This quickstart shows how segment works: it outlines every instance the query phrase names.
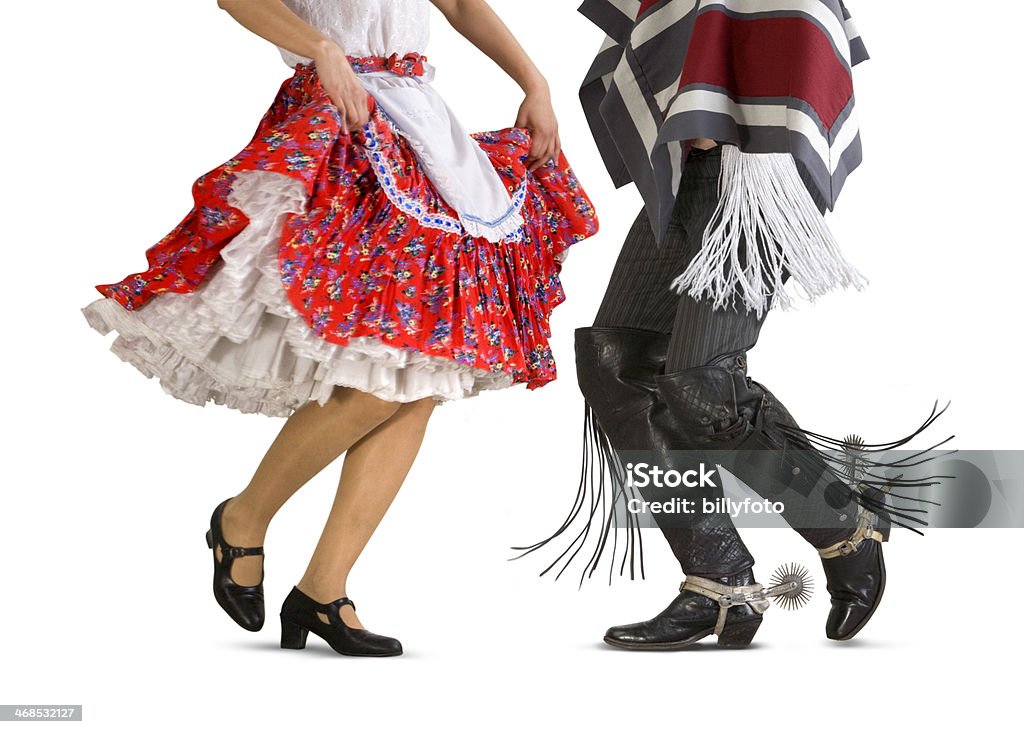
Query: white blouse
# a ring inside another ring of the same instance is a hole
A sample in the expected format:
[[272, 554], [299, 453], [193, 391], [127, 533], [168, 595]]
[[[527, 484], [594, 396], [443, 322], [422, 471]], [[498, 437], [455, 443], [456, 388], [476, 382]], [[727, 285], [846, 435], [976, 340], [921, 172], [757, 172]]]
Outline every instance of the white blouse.
[[[429, 39], [429, 0], [282, 0], [295, 14], [340, 45], [346, 54], [353, 56], [387, 56], [395, 52], [400, 56], [410, 52], [424, 52]], [[286, 64], [293, 67], [299, 62], [307, 63], [311, 60], [292, 53], [285, 49], [278, 47]]]

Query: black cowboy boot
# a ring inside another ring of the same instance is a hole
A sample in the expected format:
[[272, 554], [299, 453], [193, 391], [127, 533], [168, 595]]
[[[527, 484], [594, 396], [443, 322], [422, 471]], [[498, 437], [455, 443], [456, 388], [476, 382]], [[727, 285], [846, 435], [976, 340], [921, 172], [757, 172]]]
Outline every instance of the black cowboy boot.
[[826, 637], [836, 640], [848, 640], [857, 634], [867, 623], [879, 605], [885, 587], [886, 577], [881, 540], [874, 537], [860, 537], [843, 541], [833, 549], [819, 549], [827, 581], [827, 586], [831, 599], [831, 609], [826, 622]]
[[[835, 640], [850, 640], [865, 626], [879, 605], [886, 584], [886, 573], [881, 542], [888, 541], [890, 524], [886, 515], [862, 511], [859, 524], [852, 536], [818, 551], [821, 558], [831, 599], [831, 608], [826, 623], [826, 637]], [[879, 503], [884, 502], [883, 491], [870, 487], [864, 489], [865, 493], [878, 499]]]
[[[835, 529], [807, 527], [797, 529], [817, 550], [821, 558], [832, 606], [826, 622], [826, 637], [836, 640], [850, 640], [865, 626], [879, 605], [885, 588], [886, 576], [882, 543], [889, 538], [891, 523], [885, 510], [886, 494], [892, 484], [880, 486], [861, 485], [857, 495], [868, 507], [855, 503], [845, 503], [843, 507], [846, 511], [837, 518], [845, 527]], [[815, 448], [798, 434], [799, 426], [788, 411], [766, 387], [746, 377], [744, 358], [735, 363], [737, 390], [741, 402], [750, 410], [752, 405], [759, 404], [763, 413], [763, 439], [780, 451], [796, 451], [814, 458]], [[843, 482], [837, 476], [834, 482]]]
[[704, 427], [707, 441], [717, 441], [719, 447], [735, 452], [733, 460], [726, 464], [728, 470], [761, 494], [784, 499], [784, 518], [820, 552], [832, 605], [826, 625], [826, 636], [839, 640], [849, 639], [862, 629], [878, 606], [885, 588], [885, 570], [881, 542], [888, 539], [889, 523], [885, 508], [885, 493], [890, 486], [862, 486], [855, 493], [809, 441], [802, 438], [795, 420], [769, 390], [746, 376], [746, 357], [743, 351], [723, 356], [711, 365], [658, 378], [659, 386], [678, 405], [691, 409], [691, 432]]
[[745, 647], [749, 645], [762, 620], [762, 615], [769, 603], [761, 597], [762, 586], [754, 581], [753, 572], [749, 569], [734, 576], [710, 579], [699, 576], [688, 576], [680, 587], [680, 592], [667, 608], [653, 618], [643, 622], [613, 627], [606, 632], [604, 641], [612, 646], [637, 650], [677, 650], [687, 647], [712, 634], [717, 635], [717, 646], [729, 648]]

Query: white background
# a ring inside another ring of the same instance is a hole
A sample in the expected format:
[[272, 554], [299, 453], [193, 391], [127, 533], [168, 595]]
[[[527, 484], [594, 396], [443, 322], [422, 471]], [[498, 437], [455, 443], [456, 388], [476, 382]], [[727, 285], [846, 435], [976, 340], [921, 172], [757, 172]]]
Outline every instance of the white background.
[[[824, 639], [827, 596], [817, 558], [794, 532], [745, 532], [763, 581], [781, 561], [802, 561], [815, 571], [818, 594], [798, 613], [770, 609], [751, 650], [662, 654], [618, 652], [600, 642], [606, 626], [648, 618], [669, 603], [681, 577], [657, 530], [646, 531], [647, 581], [576, 584], [536, 578], [542, 557], [508, 563], [509, 547], [547, 536], [568, 509], [578, 481], [582, 404], [574, 379], [572, 331], [591, 322], [621, 242], [641, 203], [635, 188], [612, 189], [575, 94], [602, 36], [567, 0], [492, 2], [551, 81], [566, 154], [599, 210], [601, 233], [574, 248], [563, 274], [569, 301], [555, 312], [553, 343], [562, 379], [534, 393], [518, 388], [438, 408], [416, 467], [349, 580], [349, 591], [369, 629], [401, 638], [407, 654], [384, 660], [342, 658], [311, 636], [307, 651], [279, 651], [277, 609], [304, 568], [331, 501], [341, 461], [325, 470], [283, 509], [266, 538], [267, 625], [259, 634], [242, 631], [217, 606], [210, 592], [210, 558], [203, 537], [213, 506], [243, 488], [283, 420], [178, 402], [112, 355], [78, 310], [97, 295], [93, 287], [144, 268], [144, 251], [172, 228], [191, 207], [191, 182], [244, 148], [289, 70], [269, 43], [236, 24], [213, 0], [76, 2], [17, 3], [5, 9], [5, 295], [6, 481], [0, 520], [0, 704], [84, 704], [88, 731], [271, 729], [288, 725], [376, 731], [436, 724], [458, 731], [752, 729], [762, 717], [792, 729], [869, 728], [933, 721], [980, 730], [1015, 715], [1012, 664], [1024, 651], [1020, 636], [1019, 531], [896, 532], [885, 550], [890, 582], [881, 608], [856, 640], [841, 645]], [[931, 437], [955, 434], [960, 449], [1020, 449], [1020, 152], [1014, 89], [1019, 89], [1021, 7], [1003, 2], [997, 15], [965, 12], [963, 3], [902, 3], [861, 0], [849, 3], [873, 58], [855, 70], [865, 155], [829, 220], [847, 256], [872, 280], [868, 291], [835, 293], [796, 311], [772, 314], [750, 359], [750, 373], [779, 396], [802, 424], [833, 436], [853, 432], [881, 442], [905, 434], [940, 400], [953, 402]], [[436, 85], [471, 131], [512, 125], [521, 96], [516, 87], [435, 15], [428, 55], [439, 71]]]

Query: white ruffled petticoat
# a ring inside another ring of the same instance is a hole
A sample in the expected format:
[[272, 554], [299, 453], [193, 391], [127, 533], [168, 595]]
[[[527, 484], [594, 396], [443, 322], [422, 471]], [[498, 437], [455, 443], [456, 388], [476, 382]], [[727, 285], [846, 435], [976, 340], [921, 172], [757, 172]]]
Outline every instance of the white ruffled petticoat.
[[192, 293], [162, 293], [132, 312], [111, 299], [99, 298], [81, 309], [91, 326], [104, 335], [115, 329], [119, 334], [110, 350], [148, 376], [157, 378], [165, 392], [201, 407], [210, 401], [245, 412], [284, 418], [310, 400], [325, 404], [336, 386], [352, 387], [389, 401], [408, 402], [431, 396], [440, 401], [473, 396], [484, 390], [511, 386], [511, 375], [485, 371], [450, 360], [392, 347], [370, 337], [359, 337], [342, 346], [318, 337], [289, 302], [278, 268], [279, 243], [287, 212], [303, 212], [305, 194], [301, 183], [282, 174], [245, 170], [236, 176], [229, 202], [245, 214], [250, 223], [220, 251], [221, 259]]

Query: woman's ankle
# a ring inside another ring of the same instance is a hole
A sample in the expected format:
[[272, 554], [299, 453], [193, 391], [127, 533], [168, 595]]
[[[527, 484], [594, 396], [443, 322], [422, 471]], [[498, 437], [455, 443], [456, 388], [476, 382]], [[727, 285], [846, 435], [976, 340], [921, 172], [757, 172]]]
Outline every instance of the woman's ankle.
[[[319, 604], [328, 604], [333, 601], [347, 596], [346, 587], [346, 579], [336, 575], [332, 577], [316, 577], [308, 575], [303, 577], [295, 586], [301, 592]], [[360, 629], [364, 628], [353, 607], [348, 605], [343, 605], [338, 612], [342, 620], [347, 626]]]
[[264, 541], [265, 536], [272, 514], [269, 518], [262, 512], [254, 511], [250, 504], [246, 500], [242, 493], [230, 499], [225, 506], [222, 516], [222, 524], [226, 538], [234, 545], [261, 545]]
[[296, 586], [302, 593], [321, 604], [326, 604], [347, 595], [346, 588], [346, 579], [338, 575], [313, 575], [308, 573], [299, 580]]

